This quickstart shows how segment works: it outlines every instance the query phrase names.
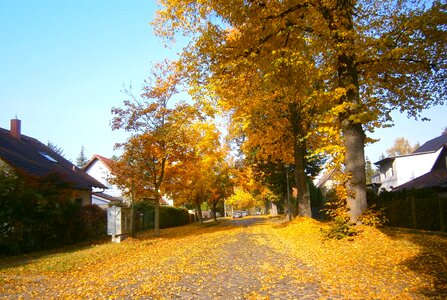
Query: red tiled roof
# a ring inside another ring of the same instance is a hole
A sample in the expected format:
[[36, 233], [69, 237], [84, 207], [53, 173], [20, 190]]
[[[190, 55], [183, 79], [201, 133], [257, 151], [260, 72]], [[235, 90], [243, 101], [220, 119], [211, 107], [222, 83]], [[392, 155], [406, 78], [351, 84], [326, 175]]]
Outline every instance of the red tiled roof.
[[113, 160], [97, 154], [94, 154], [92, 158], [83, 168], [84, 171], [88, 169], [94, 162], [96, 160], [101, 161], [113, 174], [113, 167], [115, 163], [115, 161]]

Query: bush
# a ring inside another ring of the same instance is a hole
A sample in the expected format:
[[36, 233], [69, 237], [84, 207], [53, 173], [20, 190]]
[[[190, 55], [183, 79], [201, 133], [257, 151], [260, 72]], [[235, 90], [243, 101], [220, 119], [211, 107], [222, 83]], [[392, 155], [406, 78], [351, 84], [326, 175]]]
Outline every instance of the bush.
[[[178, 208], [167, 206], [160, 206], [160, 228], [166, 228], [180, 226], [185, 225], [189, 223], [189, 215], [188, 211], [182, 208]], [[138, 212], [140, 216], [138, 224], [138, 230], [153, 229], [154, 227], [154, 218], [155, 214], [154, 209], [154, 205], [146, 203], [139, 203], [134, 206]]]
[[324, 233], [325, 237], [333, 239], [341, 239], [354, 236], [358, 234], [358, 230], [357, 229], [353, 223], [350, 223], [348, 218], [344, 218], [340, 216], [336, 216], [338, 217], [335, 217], [331, 224], [330, 228], [326, 231], [324, 231]]
[[80, 212], [81, 228], [82, 236], [81, 240], [91, 240], [100, 238], [106, 236], [107, 226], [107, 212], [96, 205], [90, 205], [81, 207]]
[[11, 255], [52, 248], [99, 237], [105, 234], [105, 213], [97, 206], [82, 207], [71, 201], [72, 192], [67, 184], [60, 180], [58, 176], [53, 174], [43, 178], [35, 178], [21, 174], [13, 174], [0, 170], [0, 255]]
[[366, 211], [365, 210], [359, 218], [359, 220], [363, 225], [375, 227], [379, 227], [383, 225], [388, 222], [388, 220], [385, 213], [385, 208], [376, 209], [376, 204], [372, 204]]

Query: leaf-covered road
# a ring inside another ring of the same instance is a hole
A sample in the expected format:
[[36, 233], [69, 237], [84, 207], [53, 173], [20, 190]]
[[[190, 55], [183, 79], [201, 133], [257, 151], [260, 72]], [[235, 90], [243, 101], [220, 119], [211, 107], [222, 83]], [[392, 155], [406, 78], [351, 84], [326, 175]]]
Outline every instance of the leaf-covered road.
[[0, 260], [0, 298], [11, 299], [25, 298], [29, 299], [68, 298], [83, 299], [100, 298], [123, 299], [294, 299], [332, 299], [336, 298], [351, 299], [406, 299], [443, 298], [447, 296], [447, 249], [447, 240], [445, 236], [429, 235], [388, 228], [385, 232], [365, 228], [361, 235], [353, 241], [326, 241], [322, 237], [319, 229], [327, 225], [310, 220], [297, 220], [288, 224], [283, 224], [274, 219], [260, 218], [245, 218], [241, 220], [226, 220], [217, 224], [194, 225], [163, 230], [161, 238], [152, 238], [152, 232], [143, 233], [135, 239], [128, 239], [120, 244], [108, 243], [48, 252]]

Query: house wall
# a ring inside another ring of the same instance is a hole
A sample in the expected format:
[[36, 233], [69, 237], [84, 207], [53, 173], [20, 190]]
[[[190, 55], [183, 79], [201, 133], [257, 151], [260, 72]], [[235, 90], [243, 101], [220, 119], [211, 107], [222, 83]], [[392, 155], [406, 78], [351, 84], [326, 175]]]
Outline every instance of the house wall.
[[86, 173], [93, 177], [94, 178], [99, 181], [107, 187], [106, 193], [111, 196], [119, 198], [123, 196], [121, 190], [119, 190], [117, 186], [112, 184], [109, 180], [113, 176], [110, 171], [100, 160], [96, 159], [86, 171]]
[[72, 200], [79, 203], [83, 206], [89, 205], [92, 204], [92, 196], [91, 191], [87, 190], [74, 190]]
[[405, 183], [429, 172], [432, 168], [436, 160], [440, 153], [441, 149], [433, 153], [422, 154], [397, 157], [380, 166], [380, 171], [381, 189], [389, 190]]
[[110, 201], [107, 200], [96, 196], [94, 195], [92, 195], [92, 204], [94, 204], [102, 208], [103, 209], [107, 209], [109, 207]]

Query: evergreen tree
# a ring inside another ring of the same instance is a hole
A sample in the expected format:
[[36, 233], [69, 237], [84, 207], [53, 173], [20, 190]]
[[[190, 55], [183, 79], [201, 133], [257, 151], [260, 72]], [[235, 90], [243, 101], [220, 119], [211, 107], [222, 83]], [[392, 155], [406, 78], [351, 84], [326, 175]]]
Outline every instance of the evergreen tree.
[[88, 162], [88, 160], [84, 153], [84, 146], [82, 146], [78, 158], [76, 160], [76, 165], [80, 168], [84, 167]]
[[50, 141], [48, 141], [47, 144], [48, 147], [52, 150], [58, 154], [62, 156], [64, 155], [63, 153], [63, 149]]

